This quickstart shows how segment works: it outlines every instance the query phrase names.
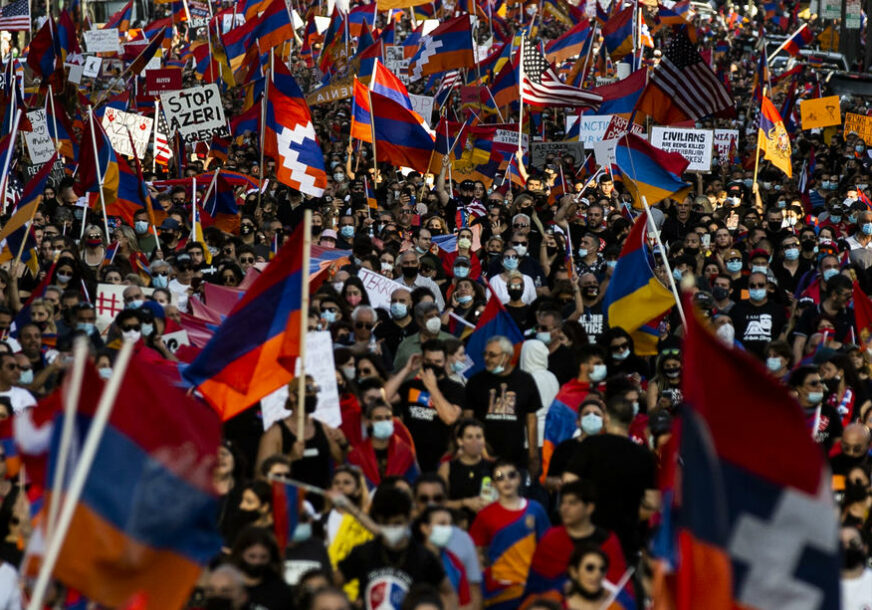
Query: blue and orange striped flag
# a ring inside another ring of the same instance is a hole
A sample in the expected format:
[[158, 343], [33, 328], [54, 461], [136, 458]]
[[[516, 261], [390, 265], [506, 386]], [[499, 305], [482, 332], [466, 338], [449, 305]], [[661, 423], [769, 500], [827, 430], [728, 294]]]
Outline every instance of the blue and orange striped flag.
[[758, 154], [761, 149], [764, 153], [764, 157], [786, 174], [788, 178], [792, 177], [791, 150], [790, 140], [781, 117], [774, 105], [769, 98], [764, 96], [762, 100], [759, 126], [758, 131]]
[[308, 276], [302, 270], [303, 246], [303, 225], [302, 223], [233, 309], [197, 358], [182, 373], [183, 377], [201, 392], [225, 421], [286, 384], [293, 378], [294, 365], [300, 349], [300, 327], [302, 284]]
[[667, 197], [680, 198], [690, 191], [691, 185], [682, 181], [680, 177], [687, 167], [688, 161], [678, 153], [664, 151], [655, 147], [635, 134], [629, 134], [619, 139], [615, 151], [615, 158], [617, 166], [623, 176], [625, 185], [633, 197], [635, 206], [639, 208], [643, 207], [642, 198], [651, 206]]
[[133, 0], [129, 0], [127, 4], [123, 6], [120, 10], [110, 17], [106, 23], [101, 29], [108, 29], [117, 28], [122, 34], [128, 30], [132, 19]]
[[378, 210], [378, 204], [374, 189], [365, 175], [364, 178], [364, 186], [366, 199], [369, 209], [374, 210]]

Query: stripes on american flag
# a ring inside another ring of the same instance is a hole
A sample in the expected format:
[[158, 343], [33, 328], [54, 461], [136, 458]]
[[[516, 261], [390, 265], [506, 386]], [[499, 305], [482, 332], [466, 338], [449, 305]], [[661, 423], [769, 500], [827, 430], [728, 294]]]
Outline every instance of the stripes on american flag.
[[533, 105], [542, 106], [565, 106], [598, 108], [602, 100], [601, 96], [565, 84], [554, 71], [543, 54], [538, 44], [532, 43], [524, 38], [522, 40], [520, 89], [522, 102]]
[[676, 32], [667, 40], [661, 61], [651, 76], [651, 81], [671, 97], [673, 102], [677, 105], [692, 119], [699, 119], [705, 116], [719, 112], [733, 106], [732, 99], [723, 85], [705, 62], [688, 37], [686, 31], [683, 29]]
[[31, 26], [31, 22], [29, 0], [18, 0], [0, 8], [0, 30], [29, 30]]

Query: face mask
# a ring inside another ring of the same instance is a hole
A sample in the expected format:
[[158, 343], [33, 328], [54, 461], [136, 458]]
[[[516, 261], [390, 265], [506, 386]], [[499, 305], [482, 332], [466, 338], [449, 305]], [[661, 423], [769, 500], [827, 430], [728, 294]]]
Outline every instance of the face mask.
[[781, 358], [776, 356], [766, 358], [766, 365], [768, 370], [772, 372], [776, 372], [781, 369], [782, 365]]
[[696, 257], [699, 253], [699, 248], [689, 247], [685, 247], [684, 250], [685, 254], [692, 257]]
[[727, 261], [726, 266], [727, 270], [731, 273], [736, 273], [742, 270], [742, 261]]
[[729, 297], [729, 291], [727, 288], [720, 286], [715, 286], [712, 290], [712, 295], [716, 301], [721, 301]]
[[579, 248], [578, 251], [578, 256], [581, 258], [585, 258], [588, 254], [588, 250], [584, 248]]
[[491, 370], [489, 371], [494, 375], [501, 375], [505, 370], [505, 366], [503, 365], [497, 365]]
[[862, 153], [864, 150], [864, 146], [862, 145], [859, 145], [855, 146], [855, 151], [858, 153]]
[[864, 235], [872, 235], [872, 223], [864, 223], [861, 228]]
[[829, 189], [830, 183], [830, 181], [822, 181], [821, 184], [822, 188], [825, 189]]
[[[793, 261], [798, 259], [800, 253], [798, 248], [789, 248], [784, 251], [785, 260]], [[872, 225], [869, 227], [872, 228]]]
[[452, 525], [434, 525], [428, 540], [438, 548], [443, 548], [447, 545], [452, 533]]
[[390, 310], [391, 316], [395, 319], [401, 319], [407, 316], [408, 310], [406, 304], [398, 302], [390, 304]]
[[62, 284], [66, 284], [72, 280], [72, 275], [62, 274], [58, 273], [57, 276], [58, 281], [62, 283]]
[[143, 336], [148, 337], [154, 332], [154, 325], [149, 323], [143, 323], [141, 327], [141, 331]]
[[514, 259], [503, 259], [502, 264], [505, 270], [510, 271], [515, 271], [518, 267], [518, 261], [515, 257]]
[[784, 200], [778, 200], [776, 203], [776, 207], [780, 209], [782, 209], [786, 207], [786, 201]]
[[833, 223], [839, 223], [841, 220], [841, 215], [836, 215], [832, 214], [831, 213], [830, 218]]
[[752, 273], [760, 273], [764, 274], [764, 275], [768, 273], [768, 267], [764, 265], [752, 265], [751, 270]]
[[419, 255], [427, 252], [427, 250], [422, 248], [418, 246], [415, 246], [414, 249]]
[[317, 408], [318, 399], [317, 395], [306, 395], [304, 399], [304, 410], [306, 414], [310, 414], [314, 413]]
[[537, 339], [546, 345], [546, 346], [550, 344], [552, 339], [550, 331], [541, 331], [536, 333], [536, 339]]
[[520, 300], [523, 294], [523, 288], [514, 288], [508, 290], [508, 294], [511, 300], [515, 301]]
[[321, 316], [329, 325], [336, 321], [338, 315], [334, 312], [329, 310], [324, 310], [326, 311], [321, 312]]
[[107, 380], [111, 377], [112, 373], [112, 368], [108, 367], [105, 367], [98, 369], [98, 373], [101, 378], [105, 380]]
[[460, 238], [457, 240], [457, 244], [458, 248], [463, 249], [467, 249], [471, 247], [471, 240], [468, 238]]
[[812, 405], [816, 405], [820, 403], [823, 399], [824, 395], [822, 391], [817, 391], [813, 392], [808, 392], [807, 397], [808, 402]]
[[474, 298], [470, 295], [462, 295], [464, 296], [459, 296], [458, 295], [457, 300], [460, 305], [468, 305], [473, 299]]
[[409, 536], [409, 528], [406, 526], [381, 526], [380, 528], [382, 538], [385, 544], [390, 547], [396, 547], [402, 544]]
[[468, 277], [469, 273], [469, 267], [463, 266], [455, 266], [453, 270], [455, 277], [462, 279]]
[[344, 366], [346, 367], [341, 367], [341, 371], [343, 375], [346, 379], [350, 380], [354, 379], [356, 371], [355, 366]]
[[168, 276], [154, 275], [152, 278], [152, 286], [155, 288], [166, 288], [168, 285]]
[[750, 188], [753, 184], [753, 179], [749, 178], [743, 179], [743, 183], [746, 188]]
[[434, 317], [429, 319], [425, 322], [425, 327], [428, 333], [432, 335], [436, 335], [440, 331], [441, 325], [441, 321], [438, 317]]
[[[246, 224], [247, 225], [241, 225], [240, 228], [240, 232], [242, 235], [246, 235], [250, 234], [254, 231], [254, 227], [250, 225]], [[168, 236], [171, 238], [167, 241], [172, 241], [172, 236]]]
[[606, 262], [607, 266], [611, 269], [613, 269], [615, 268], [617, 264], [617, 260], [610, 260]]
[[457, 360], [450, 365], [452, 370], [456, 373], [462, 373], [466, 369], [466, 365], [464, 361]]
[[346, 299], [346, 300], [352, 308], [356, 306], [362, 301], [362, 297], [359, 295], [349, 295]]
[[599, 434], [602, 429], [603, 423], [602, 417], [593, 413], [589, 413], [581, 418], [581, 428], [584, 433], [588, 435], [594, 435]]
[[127, 331], [124, 331], [121, 333], [123, 338], [127, 341], [131, 341], [136, 342], [141, 338], [141, 332], [138, 330], [131, 330]]
[[717, 329], [716, 334], [725, 344], [729, 345], [733, 345], [735, 336], [735, 330], [732, 324], [725, 324]]
[[762, 288], [758, 288], [754, 289], [749, 289], [749, 296], [752, 301], [761, 301], [765, 298], [767, 293], [766, 289]]
[[344, 181], [345, 177], [345, 173], [338, 172], [333, 174], [333, 177], [336, 182], [340, 182]]
[[683, 275], [680, 269], [674, 269], [673, 272], [673, 278], [677, 281], [681, 282]]
[[232, 599], [223, 597], [211, 597], [205, 599], [204, 606], [204, 610], [232, 610], [234, 606], [234, 602]]
[[630, 352], [629, 347], [617, 352], [612, 352], [612, 356], [614, 360], [621, 361], [625, 360], [629, 356]]
[[851, 570], [855, 569], [864, 563], [865, 559], [865, 555], [861, 549], [853, 548], [844, 549], [843, 558], [843, 565], [846, 569]]
[[140, 235], [145, 234], [148, 230], [148, 226], [149, 226], [148, 222], [144, 221], [135, 221], [134, 226], [134, 230], [136, 234]]
[[391, 437], [394, 432], [394, 425], [393, 420], [389, 420], [385, 421], [378, 421], [373, 423], [373, 437], [380, 440], [385, 440]]
[[595, 364], [592, 371], [588, 378], [593, 382], [597, 382], [601, 381], [606, 378], [607, 372], [607, 366], [604, 364]]
[[857, 219], [857, 215], [855, 214], [849, 214], [847, 218], [848, 218], [848, 222], [852, 224], [856, 223]]
[[304, 523], [298, 523], [294, 531], [292, 538], [292, 542], [303, 542], [309, 540], [312, 536], [312, 526], [310, 522]]
[[639, 402], [637, 401], [632, 402], [633, 416], [634, 418], [638, 415], [639, 411]]
[[77, 323], [76, 329], [84, 332], [89, 335], [93, 333], [95, 329], [95, 325], [92, 323]]
[[21, 372], [19, 379], [19, 384], [24, 385], [28, 385], [33, 382], [34, 374], [32, 369], [26, 369]]
[[681, 370], [677, 368], [675, 369], [666, 369], [664, 370], [664, 374], [667, 378], [674, 379], [679, 377]]
[[140, 299], [135, 299], [137, 300], [133, 300], [124, 308], [129, 309], [137, 309], [141, 307], [143, 305], [144, 301]]
[[253, 578], [261, 578], [267, 570], [268, 566], [267, 564], [254, 564], [244, 561], [240, 561], [240, 567], [243, 572], [249, 576]]
[[406, 266], [401, 267], [403, 277], [407, 279], [412, 279], [418, 277], [418, 267]]
[[393, 268], [393, 264], [386, 262], [382, 262], [380, 266], [381, 270], [381, 271], [385, 272], [386, 271], [391, 271]]
[[340, 233], [341, 236], [347, 239], [354, 237], [355, 230], [353, 226], [349, 225], [341, 226]]
[[85, 240], [85, 242], [86, 247], [94, 248], [98, 247], [102, 244], [102, 240], [98, 239], [89, 239]]
[[839, 273], [839, 270], [834, 268], [830, 268], [823, 271], [822, 276], [825, 282], [826, 281], [827, 281]]
[[514, 248], [520, 258], [526, 255], [527, 251], [527, 246], [523, 245], [516, 245]]

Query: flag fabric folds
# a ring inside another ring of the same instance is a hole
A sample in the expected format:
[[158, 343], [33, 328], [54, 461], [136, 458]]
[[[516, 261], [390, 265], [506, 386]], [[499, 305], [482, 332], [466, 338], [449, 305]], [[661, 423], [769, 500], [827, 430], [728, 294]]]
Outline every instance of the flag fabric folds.
[[637, 208], [643, 207], [642, 197], [646, 198], [648, 204], [653, 205], [666, 197], [681, 198], [690, 191], [691, 185], [682, 181], [680, 177], [688, 165], [688, 161], [679, 153], [662, 151], [635, 134], [628, 134], [618, 140], [615, 150], [616, 163], [622, 174], [626, 186], [634, 199], [634, 203]]
[[130, 1], [117, 12], [109, 18], [105, 24], [101, 29], [108, 29], [117, 28], [121, 34], [122, 33], [126, 32], [129, 28], [132, 17], [133, 0], [128, 0]]
[[274, 530], [278, 544], [280, 549], [286, 549], [288, 541], [292, 540], [294, 532], [299, 522], [305, 492], [295, 485], [278, 481], [272, 481], [273, 510]]
[[638, 216], [626, 240], [619, 257], [603, 301], [603, 310], [607, 312], [609, 326], [622, 328], [631, 334], [649, 321], [671, 308], [675, 303], [673, 295], [655, 276], [652, 255], [647, 246], [647, 211]]
[[602, 33], [606, 49], [613, 60], [618, 60], [632, 53], [633, 49], [633, 23], [634, 5], [629, 5], [608, 20], [602, 28]]
[[584, 19], [561, 36], [553, 40], [546, 45], [545, 50], [546, 59], [550, 62], [559, 63], [576, 56], [582, 56], [586, 54], [587, 49], [591, 42], [591, 29], [589, 19]]
[[553, 106], [565, 106], [584, 107], [596, 109], [602, 100], [600, 96], [563, 83], [548, 63], [536, 43], [522, 39], [521, 48], [521, 59], [520, 82], [521, 98], [524, 103], [540, 107]]
[[757, 154], [762, 150], [764, 154], [764, 158], [770, 161], [778, 168], [786, 174], [788, 178], [792, 177], [791, 150], [790, 140], [781, 117], [774, 105], [768, 97], [763, 96], [762, 100], [758, 133], [758, 147]]
[[806, 25], [804, 25], [788, 39], [784, 47], [785, 51], [792, 56], [797, 56], [802, 48], [814, 40], [814, 35], [811, 29]]
[[41, 200], [48, 179], [57, 157], [56, 152], [49, 161], [45, 163], [39, 171], [25, 186], [21, 194], [19, 201], [10, 218], [0, 230], [0, 243], [11, 234], [22, 227], [32, 219]]
[[375, 131], [377, 161], [386, 161], [394, 165], [408, 167], [421, 171], [426, 171], [435, 145], [435, 139], [418, 114], [405, 108], [392, 99], [370, 91], [369, 96], [371, 116]]
[[30, 30], [31, 26], [30, 4], [29, 0], [18, 0], [0, 8], [0, 29], [8, 31], [25, 30]]
[[[474, 59], [470, 21], [468, 14], [462, 14], [456, 18], [446, 21], [422, 39], [419, 49], [410, 61], [409, 68], [413, 81], [419, 79], [423, 76], [454, 69], [470, 67], [474, 65]], [[385, 10], [385, 6], [379, 5], [380, 10]]]
[[517, 325], [494, 293], [492, 293], [476, 325], [475, 329], [469, 337], [467, 345], [467, 354], [473, 362], [472, 367], [464, 374], [471, 376], [485, 368], [483, 353], [487, 341], [492, 337], [497, 335], [506, 337], [513, 345], [518, 346], [523, 340], [523, 336]]
[[227, 420], [267, 395], [285, 385], [293, 378], [294, 362], [299, 354], [302, 283], [307, 277], [302, 268], [303, 228], [302, 222], [292, 236], [253, 283], [216, 331], [212, 339], [197, 358], [182, 373], [183, 377], [198, 389], [203, 396], [218, 412], [223, 420]]
[[603, 100], [598, 111], [601, 114], [628, 114], [632, 112], [645, 87], [647, 79], [647, 69], [641, 69], [632, 73], [625, 78], [613, 83], [592, 89], [590, 92], [601, 96]]
[[[155, 381], [151, 362], [141, 353], [134, 356], [128, 368], [65, 539], [54, 572], [54, 577], [102, 605], [123, 606], [136, 592], [147, 592], [145, 609], [182, 608], [205, 564], [221, 549], [221, 538], [215, 523], [219, 500], [210, 481], [221, 436], [220, 421], [208, 407], [189, 398], [181, 389]], [[75, 443], [82, 443], [96, 411], [97, 400], [79, 400]], [[64, 417], [59, 411], [53, 424], [47, 481], [53, 480]], [[83, 388], [98, 388], [103, 385], [95, 369], [87, 364]]]
[[268, 83], [264, 141], [264, 151], [276, 160], [276, 177], [283, 183], [306, 194], [319, 197], [323, 194], [327, 181], [322, 151], [318, 142], [307, 103], [299, 88], [286, 93], [293, 93], [293, 97], [279, 91], [274, 83]]

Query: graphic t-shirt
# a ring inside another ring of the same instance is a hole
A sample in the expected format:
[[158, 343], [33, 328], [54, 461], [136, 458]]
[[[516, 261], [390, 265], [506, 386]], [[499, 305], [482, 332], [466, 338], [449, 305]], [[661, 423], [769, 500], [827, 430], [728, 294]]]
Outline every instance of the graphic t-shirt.
[[[433, 403], [431, 396], [420, 379], [417, 377], [402, 384], [399, 390], [400, 404], [399, 414], [413, 438], [420, 468], [424, 472], [436, 471], [442, 456], [447, 451], [451, 428], [441, 420]], [[437, 383], [440, 391], [446, 400], [462, 409], [464, 404], [464, 387], [448, 378], [441, 378]]]

